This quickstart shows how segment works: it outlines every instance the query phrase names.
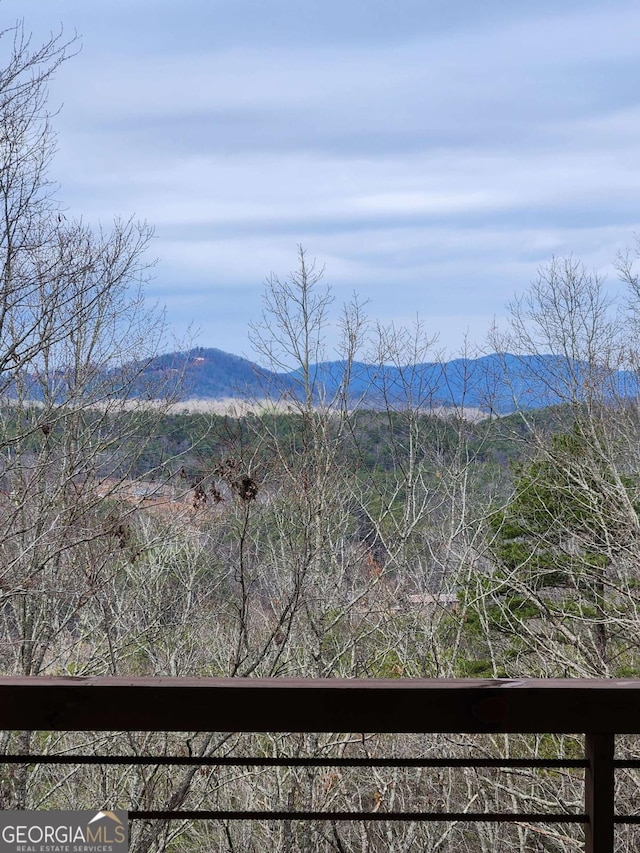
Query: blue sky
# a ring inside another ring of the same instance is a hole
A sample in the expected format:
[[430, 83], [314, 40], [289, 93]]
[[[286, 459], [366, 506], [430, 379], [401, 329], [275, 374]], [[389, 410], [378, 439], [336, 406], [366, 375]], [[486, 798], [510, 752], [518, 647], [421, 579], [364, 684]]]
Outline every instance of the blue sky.
[[58, 153], [51, 170], [70, 213], [94, 222], [132, 214], [156, 226], [153, 252], [160, 259], [148, 292], [164, 305], [178, 337], [193, 320], [199, 344], [251, 356], [246, 327], [260, 315], [263, 283], [271, 271], [283, 277], [295, 264], [298, 243], [326, 266], [326, 277], [339, 303], [356, 291], [370, 302], [367, 313], [385, 323], [408, 324], [418, 315], [446, 352], [457, 353], [465, 336], [480, 347], [494, 317], [501, 321], [507, 301], [524, 290], [550, 256], [573, 253], [590, 267], [609, 274], [610, 288], [618, 289], [612, 262], [640, 229], [640, 4], [613, 0], [455, 0], [147, 0], [1, 0], [0, 9], [4, 26], [21, 17], [38, 40], [63, 24], [67, 33], [79, 32], [83, 50], [60, 70], [51, 88], [51, 106], [64, 105], [56, 118]]

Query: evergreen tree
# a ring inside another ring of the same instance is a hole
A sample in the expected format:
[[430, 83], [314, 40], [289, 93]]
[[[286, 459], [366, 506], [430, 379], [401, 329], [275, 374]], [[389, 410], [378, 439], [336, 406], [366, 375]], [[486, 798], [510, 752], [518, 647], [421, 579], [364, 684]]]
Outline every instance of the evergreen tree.
[[634, 609], [637, 568], [635, 553], [640, 530], [637, 486], [632, 478], [620, 472], [610, 445], [588, 422], [577, 421], [571, 432], [555, 435], [546, 450], [518, 470], [514, 493], [505, 507], [490, 517], [490, 553], [492, 570], [484, 580], [484, 594], [474, 616], [493, 637], [491, 661], [502, 663], [504, 674], [608, 676], [636, 670], [636, 657], [626, 637], [626, 615]]

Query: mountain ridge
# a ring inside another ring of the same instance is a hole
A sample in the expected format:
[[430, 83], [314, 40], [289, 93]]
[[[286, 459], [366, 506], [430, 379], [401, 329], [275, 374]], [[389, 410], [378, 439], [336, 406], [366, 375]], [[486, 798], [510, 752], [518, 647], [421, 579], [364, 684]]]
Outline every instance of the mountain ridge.
[[[421, 408], [474, 408], [488, 413], [507, 414], [519, 408], [535, 409], [583, 398], [595, 387], [600, 388], [604, 400], [607, 394], [627, 397], [638, 396], [638, 382], [635, 373], [574, 361], [557, 355], [516, 355], [508, 353], [494, 353], [474, 358], [457, 358], [442, 362], [427, 362], [411, 365], [352, 363], [347, 377], [345, 362], [337, 360], [311, 364], [309, 374], [315, 402], [330, 402], [345, 393], [349, 406], [358, 402], [369, 408], [398, 407], [409, 404]], [[265, 369], [248, 359], [213, 348], [197, 347], [186, 352], [164, 354], [154, 359], [149, 370], [176, 370], [184, 379], [183, 399], [303, 399], [304, 383], [301, 370], [279, 373]], [[348, 390], [343, 386], [348, 378]]]

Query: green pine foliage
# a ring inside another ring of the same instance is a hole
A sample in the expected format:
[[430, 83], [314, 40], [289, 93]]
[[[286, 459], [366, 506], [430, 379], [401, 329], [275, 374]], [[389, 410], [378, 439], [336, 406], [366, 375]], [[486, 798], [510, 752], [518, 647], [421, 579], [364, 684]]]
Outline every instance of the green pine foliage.
[[[630, 645], [622, 624], [635, 605], [629, 591], [635, 588], [635, 550], [637, 546], [640, 511], [637, 480], [627, 474], [620, 473], [615, 444], [585, 422], [577, 419], [571, 431], [553, 435], [532, 460], [514, 464], [515, 480], [512, 498], [490, 516], [487, 531], [490, 564], [487, 572], [478, 579], [475, 595], [476, 604], [468, 615], [467, 634], [477, 638], [479, 661], [491, 635], [509, 674], [571, 674], [606, 675], [617, 670], [617, 662], [625, 658], [628, 671]], [[562, 647], [561, 655], [554, 655], [554, 646]]]

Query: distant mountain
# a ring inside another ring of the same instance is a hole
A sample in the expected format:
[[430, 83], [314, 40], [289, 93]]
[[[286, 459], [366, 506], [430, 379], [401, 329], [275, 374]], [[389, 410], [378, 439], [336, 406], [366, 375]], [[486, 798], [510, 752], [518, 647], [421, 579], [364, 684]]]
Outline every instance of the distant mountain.
[[[157, 357], [148, 369], [148, 373], [174, 371], [183, 384], [183, 395], [187, 398], [210, 399], [216, 400], [243, 397], [264, 398], [274, 393], [274, 389], [283, 383], [283, 377], [261, 368], [247, 359], [213, 348], [197, 348], [184, 353], [172, 353]], [[285, 383], [288, 389], [290, 383]]]
[[[623, 371], [608, 372], [603, 369], [551, 355], [518, 356], [510, 354], [493, 354], [475, 359], [456, 359], [446, 362], [400, 366], [357, 363], [350, 368], [348, 395], [352, 404], [359, 400], [367, 407], [401, 406], [407, 403], [425, 408], [457, 406], [507, 414], [519, 407], [533, 409], [561, 403], [580, 396], [580, 389], [590, 386], [607, 388], [611, 395], [634, 396], [638, 395], [638, 379], [634, 373]], [[248, 360], [216, 349], [198, 348], [188, 352], [163, 355], [154, 360], [152, 370], [173, 370], [184, 375], [186, 398], [208, 399], [301, 397], [303, 392], [301, 371], [282, 374], [267, 371]], [[336, 361], [312, 365], [311, 376], [316, 400], [330, 401], [342, 389], [346, 379], [344, 362]]]

